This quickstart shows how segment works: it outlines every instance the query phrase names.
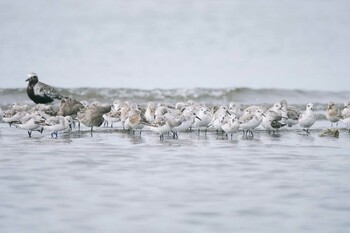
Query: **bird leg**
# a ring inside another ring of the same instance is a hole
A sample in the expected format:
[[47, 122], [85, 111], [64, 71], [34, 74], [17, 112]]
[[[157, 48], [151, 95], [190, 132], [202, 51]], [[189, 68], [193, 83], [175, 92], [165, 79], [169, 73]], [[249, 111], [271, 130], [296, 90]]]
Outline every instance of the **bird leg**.
[[32, 131], [28, 131], [29, 138], [30, 136], [31, 138], [31, 135]]

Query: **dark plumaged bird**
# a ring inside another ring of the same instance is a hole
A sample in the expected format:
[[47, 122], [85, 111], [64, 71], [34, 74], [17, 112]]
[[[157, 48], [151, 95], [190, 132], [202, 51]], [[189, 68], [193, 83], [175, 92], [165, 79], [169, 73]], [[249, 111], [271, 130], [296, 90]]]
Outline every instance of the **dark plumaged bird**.
[[54, 88], [44, 83], [40, 82], [39, 83], [38, 77], [36, 73], [30, 72], [27, 76], [28, 78], [29, 79], [25, 80], [29, 82], [27, 88], [27, 93], [30, 99], [34, 101], [37, 104], [43, 104], [50, 103], [57, 99], [59, 100], [63, 98]]

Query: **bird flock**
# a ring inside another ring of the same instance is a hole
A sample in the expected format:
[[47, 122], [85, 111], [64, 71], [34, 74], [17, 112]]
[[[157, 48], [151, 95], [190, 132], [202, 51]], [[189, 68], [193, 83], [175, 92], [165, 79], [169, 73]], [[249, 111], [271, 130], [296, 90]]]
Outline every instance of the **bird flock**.
[[[305, 111], [301, 112], [296, 108], [288, 105], [287, 101], [283, 100], [274, 104], [269, 108], [255, 105], [244, 108], [240, 104], [232, 102], [225, 106], [208, 106], [190, 101], [186, 102], [179, 102], [174, 105], [150, 102], [144, 107], [130, 101], [123, 101], [115, 100], [112, 105], [95, 102], [89, 104], [61, 95], [52, 87], [39, 81], [36, 73], [28, 73], [27, 96], [37, 104], [33, 107], [16, 103], [5, 111], [0, 110], [0, 120], [14, 127], [26, 130], [30, 138], [33, 131], [43, 132], [48, 131], [53, 139], [58, 137], [58, 132], [65, 131], [72, 132], [76, 126], [80, 132], [80, 123], [90, 128], [92, 133], [94, 127], [104, 126], [113, 128], [117, 122], [122, 130], [128, 131], [134, 134], [138, 131], [140, 135], [143, 130], [151, 131], [159, 135], [160, 140], [164, 140], [164, 135], [171, 133], [174, 140], [179, 137], [179, 133], [191, 130], [197, 130], [206, 134], [208, 129], [214, 129], [217, 133], [221, 132], [228, 137], [241, 130], [244, 137], [254, 137], [254, 130], [260, 126], [270, 133], [274, 133], [283, 127], [292, 127], [298, 124], [308, 136], [310, 129], [318, 119], [311, 102], [306, 105]], [[331, 127], [341, 121], [345, 124], [350, 133], [350, 102], [345, 102], [342, 110], [333, 103], [329, 102], [326, 112], [326, 117], [331, 123]], [[49, 104], [56, 99], [60, 101], [58, 112], [54, 110], [54, 106]]]

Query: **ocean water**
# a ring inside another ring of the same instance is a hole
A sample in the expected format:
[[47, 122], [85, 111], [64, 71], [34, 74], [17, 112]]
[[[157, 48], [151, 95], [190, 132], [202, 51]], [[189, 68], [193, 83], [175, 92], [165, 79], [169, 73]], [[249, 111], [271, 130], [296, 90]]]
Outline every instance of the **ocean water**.
[[[339, 122], [340, 138], [318, 136], [321, 130], [330, 126], [321, 116], [307, 136], [299, 127], [286, 128], [273, 135], [258, 129], [253, 138], [243, 138], [242, 133], [234, 134], [232, 140], [219, 136], [213, 130], [206, 134], [194, 132], [180, 133], [178, 141], [166, 136], [164, 141], [160, 141], [158, 135], [147, 131], [134, 135], [117, 128], [100, 127], [91, 135], [88, 128], [83, 127], [81, 132], [60, 133], [58, 139], [51, 139], [48, 132], [33, 132], [32, 139], [22, 130], [0, 122], [0, 233], [21, 232], [37, 233], [46, 232], [170, 232], [267, 232], [316, 232], [323, 233], [336, 232], [343, 233], [350, 229], [349, 179], [350, 175], [350, 134]], [[271, 104], [283, 98], [303, 109], [307, 102], [317, 103], [320, 117], [329, 99], [340, 104], [350, 98], [348, 93], [240, 89], [236, 90], [184, 89], [164, 90], [95, 89], [65, 89], [60, 91], [78, 98], [112, 103], [115, 98], [128, 99], [143, 104], [148, 101], [175, 102], [190, 99], [208, 104], [224, 103], [234, 101], [246, 104], [260, 103]], [[23, 89], [0, 89], [2, 109], [15, 101], [30, 104]]]

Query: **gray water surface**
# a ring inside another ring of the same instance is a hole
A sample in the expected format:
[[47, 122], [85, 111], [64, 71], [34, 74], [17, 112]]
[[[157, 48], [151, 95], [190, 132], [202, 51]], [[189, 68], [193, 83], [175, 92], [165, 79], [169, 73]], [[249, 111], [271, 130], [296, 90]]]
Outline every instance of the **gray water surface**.
[[162, 143], [157, 135], [150, 132], [143, 132], [141, 137], [120, 131], [100, 128], [91, 136], [86, 129], [81, 132], [59, 134], [59, 139], [51, 139], [48, 133], [33, 132], [33, 137], [29, 139], [25, 131], [12, 128], [5, 124], [0, 123], [0, 233], [19, 232], [33, 233], [48, 232], [234, 232], [346, 232], [350, 227], [350, 188], [349, 184], [350, 170], [349, 144], [350, 135], [342, 129], [339, 138], [318, 137], [319, 130], [329, 124], [325, 120], [317, 123], [310, 136], [306, 136], [300, 129], [286, 129], [272, 136], [263, 131], [257, 131], [252, 139], [243, 138], [241, 133], [234, 135], [232, 140], [227, 140], [211, 132], [198, 136], [196, 132], [180, 134], [178, 141], [166, 136]]

